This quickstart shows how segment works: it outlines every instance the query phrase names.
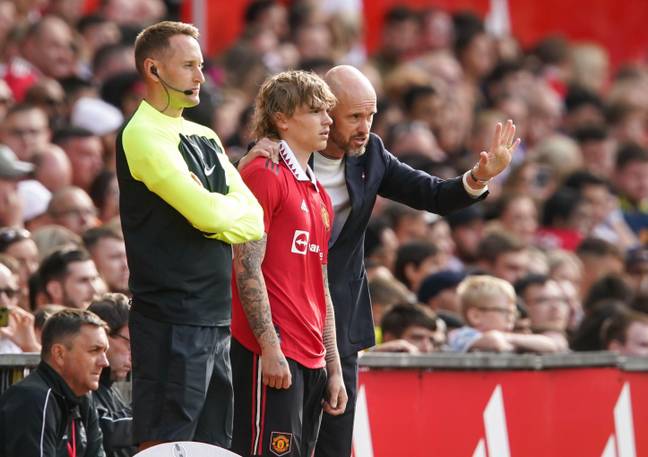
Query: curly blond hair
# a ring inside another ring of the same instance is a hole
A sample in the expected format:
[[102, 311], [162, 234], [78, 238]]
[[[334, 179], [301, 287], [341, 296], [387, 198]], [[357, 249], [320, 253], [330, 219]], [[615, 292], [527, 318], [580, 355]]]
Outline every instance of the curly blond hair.
[[253, 127], [254, 136], [258, 139], [265, 137], [279, 139], [279, 133], [276, 127], [274, 116], [278, 113], [291, 117], [299, 106], [304, 105], [315, 108], [332, 109], [337, 101], [326, 82], [314, 73], [302, 71], [286, 71], [273, 76], [265, 81], [260, 89], [255, 101], [255, 109]]

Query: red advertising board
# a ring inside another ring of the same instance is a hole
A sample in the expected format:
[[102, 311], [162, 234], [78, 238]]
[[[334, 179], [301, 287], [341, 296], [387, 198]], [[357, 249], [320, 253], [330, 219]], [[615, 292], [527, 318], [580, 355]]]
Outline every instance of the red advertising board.
[[648, 456], [648, 409], [644, 405], [648, 405], [648, 373], [623, 372], [616, 368], [573, 368], [536, 371], [462, 371], [376, 370], [361, 372], [354, 447], [355, 457], [404, 457], [453, 456], [496, 457], [518, 456], [531, 457], [578, 457], [582, 456], [621, 457]]

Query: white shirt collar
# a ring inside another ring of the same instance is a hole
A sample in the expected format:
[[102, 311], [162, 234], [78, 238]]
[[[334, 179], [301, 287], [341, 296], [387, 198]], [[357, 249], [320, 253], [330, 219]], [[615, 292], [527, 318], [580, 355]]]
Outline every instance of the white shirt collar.
[[315, 175], [308, 165], [305, 171], [301, 166], [292, 150], [286, 142], [282, 140], [279, 144], [279, 152], [282, 159], [294, 176], [299, 181], [309, 181], [317, 188]]

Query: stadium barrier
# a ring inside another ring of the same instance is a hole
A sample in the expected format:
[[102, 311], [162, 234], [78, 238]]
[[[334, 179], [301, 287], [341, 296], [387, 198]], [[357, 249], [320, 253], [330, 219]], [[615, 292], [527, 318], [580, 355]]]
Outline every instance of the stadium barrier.
[[608, 352], [574, 353], [560, 355], [456, 354], [407, 355], [370, 353], [361, 357], [354, 443], [354, 457], [426, 457], [431, 456], [456, 457], [563, 457], [625, 457], [648, 456], [648, 369], [648, 358], [624, 358]]
[[[426, 457], [430, 456], [503, 457], [515, 456], [530, 457], [635, 457], [648, 456], [648, 393], [648, 358], [626, 358], [607, 352], [575, 353], [548, 356], [501, 354], [450, 354], [410, 355], [367, 352], [359, 360], [360, 370], [354, 441], [354, 457]], [[0, 354], [0, 392], [21, 379], [39, 362], [39, 354]]]

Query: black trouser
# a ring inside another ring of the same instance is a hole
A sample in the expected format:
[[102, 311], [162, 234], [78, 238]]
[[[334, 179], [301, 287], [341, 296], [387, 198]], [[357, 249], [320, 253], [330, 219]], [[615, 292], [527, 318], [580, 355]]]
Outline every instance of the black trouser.
[[232, 338], [231, 351], [232, 369], [235, 401], [234, 406], [234, 430], [231, 450], [243, 456], [294, 457], [311, 457], [315, 447], [322, 414], [322, 401], [326, 385], [326, 372], [324, 368], [310, 369], [303, 366], [291, 359], [287, 359], [292, 377], [291, 387], [287, 389], [276, 389], [263, 386], [260, 357], [244, 347]]
[[226, 447], [230, 445], [232, 428], [233, 396], [229, 356], [230, 334], [229, 326], [207, 327], [171, 324], [150, 319], [131, 309], [129, 323], [131, 343], [133, 387], [132, 405], [134, 438], [139, 443], [146, 441], [199, 441]]
[[334, 416], [324, 413], [316, 448], [315, 457], [347, 457], [351, 455], [354, 418], [356, 402], [358, 370], [357, 367], [357, 353], [341, 358], [344, 382], [348, 396], [348, 402], [345, 412], [339, 416]]

